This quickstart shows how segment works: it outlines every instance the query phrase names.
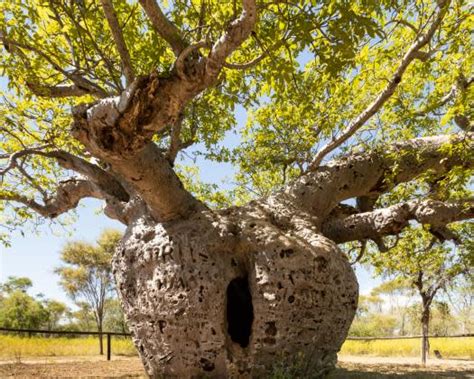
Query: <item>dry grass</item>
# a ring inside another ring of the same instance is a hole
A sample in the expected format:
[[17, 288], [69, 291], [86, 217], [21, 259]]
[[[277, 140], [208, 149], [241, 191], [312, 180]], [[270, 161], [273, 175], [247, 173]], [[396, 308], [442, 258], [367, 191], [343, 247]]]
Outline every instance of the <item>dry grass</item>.
[[[99, 355], [99, 342], [97, 337], [77, 338], [66, 338], [62, 337], [56, 338], [32, 337], [25, 337], [6, 335], [0, 335], [0, 359], [20, 360], [25, 357], [71, 356], [90, 356]], [[112, 337], [112, 355], [136, 355], [136, 351], [130, 338]], [[104, 349], [106, 349], [106, 339], [104, 336]]]
[[[420, 339], [401, 339], [399, 340], [379, 340], [363, 341], [349, 340], [345, 342], [341, 350], [341, 354], [346, 355], [362, 355], [385, 356], [415, 357], [420, 355], [420, 351], [421, 343]], [[453, 358], [474, 359], [474, 337], [464, 337], [462, 338], [434, 338], [430, 339], [430, 343], [431, 351], [438, 350], [442, 354], [443, 358]]]

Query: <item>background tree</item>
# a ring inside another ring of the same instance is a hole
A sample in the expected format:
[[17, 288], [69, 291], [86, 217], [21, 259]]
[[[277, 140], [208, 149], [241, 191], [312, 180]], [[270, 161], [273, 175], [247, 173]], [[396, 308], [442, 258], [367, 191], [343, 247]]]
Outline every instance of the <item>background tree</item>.
[[449, 304], [456, 311], [456, 319], [462, 324], [461, 333], [468, 334], [474, 332], [474, 318], [472, 317], [474, 310], [474, 278], [462, 276], [448, 284], [449, 288], [448, 295]]
[[383, 295], [388, 296], [389, 306], [389, 313], [393, 314], [396, 313], [401, 319], [398, 332], [399, 335], [406, 335], [407, 320], [409, 309], [409, 304], [413, 299], [414, 291], [410, 282], [404, 276], [395, 276], [394, 279], [385, 282], [373, 289], [372, 293], [377, 296]]
[[[77, 303], [84, 302], [89, 306], [93, 313], [96, 325], [98, 331], [102, 333], [104, 318], [107, 312], [107, 301], [110, 300], [114, 292], [114, 285], [111, 270], [111, 261], [114, 250], [121, 237], [121, 232], [114, 230], [105, 230], [99, 237], [95, 246], [89, 243], [76, 241], [67, 243], [61, 253], [61, 259], [64, 263], [64, 265], [56, 269], [56, 273], [61, 277], [60, 283], [68, 295]], [[100, 350], [100, 354], [103, 354], [103, 346], [102, 335], [99, 336]]]
[[[337, 244], [374, 240], [382, 251], [387, 249], [387, 236], [398, 234], [415, 220], [430, 226], [433, 234], [451, 238], [447, 224], [471, 218], [474, 212], [468, 184], [472, 171], [472, 49], [469, 5], [464, 1], [308, 1], [276, 2], [199, 0], [165, 2], [154, 0], [101, 0], [75, 2], [16, 0], [0, 4], [0, 38], [3, 44], [0, 67], [9, 82], [0, 107], [2, 178], [0, 195], [4, 226], [11, 229], [37, 219], [34, 213], [61, 221], [61, 215], [75, 208], [80, 200], [89, 196], [105, 201], [105, 213], [128, 226], [113, 263], [120, 296], [136, 345], [150, 376], [257, 375], [259, 368], [268, 372], [277, 350], [291, 361], [302, 350], [316, 376], [332, 368], [355, 312], [358, 286], [352, 269]], [[179, 153], [193, 145], [195, 157], [234, 164], [237, 187], [227, 194], [193, 180], [180, 180], [189, 170], [178, 168]], [[240, 140], [234, 148], [225, 144], [226, 133], [235, 128], [237, 108], [247, 112], [247, 123], [239, 130]], [[226, 306], [246, 309], [244, 317], [234, 318]]]
[[17, 277], [9, 276], [5, 282], [0, 284], [0, 325], [5, 328], [34, 329], [41, 329], [45, 328], [48, 330], [56, 329], [60, 324], [67, 309], [66, 305], [60, 302], [54, 300], [44, 299], [39, 296], [34, 297], [28, 294], [28, 290], [30, 290], [33, 284], [30, 278], [24, 277]]
[[25, 293], [32, 287], [32, 280], [26, 277], [21, 277], [9, 276], [5, 282], [1, 284], [0, 285], [0, 291], [7, 293], [11, 293], [15, 291], [19, 291]]
[[127, 327], [122, 309], [119, 301], [116, 297], [108, 300], [106, 305], [107, 311], [104, 320], [104, 328], [109, 331], [123, 333], [129, 333], [128, 327]]
[[[426, 362], [426, 358], [429, 351], [429, 339], [428, 339], [431, 314], [431, 307], [436, 296], [441, 290], [446, 289], [449, 283], [460, 275], [468, 275], [470, 269], [473, 265], [472, 234], [471, 228], [459, 228], [457, 239], [459, 245], [440, 241], [427, 230], [421, 227], [412, 227], [405, 230], [396, 245], [385, 254], [373, 254], [370, 258], [379, 274], [391, 277], [401, 277], [416, 290], [421, 299], [420, 319], [422, 332], [422, 338], [421, 359], [424, 366]], [[440, 311], [447, 313], [446, 309]]]
[[62, 328], [62, 323], [65, 319], [68, 311], [68, 307], [63, 303], [53, 299], [45, 299], [42, 303], [46, 315], [45, 326], [47, 330], [58, 330]]

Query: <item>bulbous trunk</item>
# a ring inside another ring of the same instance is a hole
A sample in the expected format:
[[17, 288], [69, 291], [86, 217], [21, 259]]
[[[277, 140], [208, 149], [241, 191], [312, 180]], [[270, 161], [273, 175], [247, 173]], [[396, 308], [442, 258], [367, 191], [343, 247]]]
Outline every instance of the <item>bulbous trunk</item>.
[[150, 377], [183, 378], [214, 377], [262, 377], [271, 372], [273, 364], [295, 363], [297, 357], [304, 360], [305, 369], [314, 376], [323, 374], [334, 366], [338, 351], [346, 337], [357, 306], [358, 287], [355, 276], [346, 258], [333, 242], [310, 230], [286, 229], [258, 210], [233, 209], [222, 212], [203, 211], [186, 220], [157, 225], [143, 217], [130, 226], [113, 260], [114, 271], [122, 302], [134, 342]]

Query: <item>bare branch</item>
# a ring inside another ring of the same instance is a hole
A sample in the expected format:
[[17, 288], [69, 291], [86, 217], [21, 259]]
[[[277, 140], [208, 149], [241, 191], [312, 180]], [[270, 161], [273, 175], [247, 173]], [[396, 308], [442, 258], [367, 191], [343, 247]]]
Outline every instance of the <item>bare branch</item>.
[[212, 78], [216, 77], [225, 63], [226, 58], [248, 38], [253, 30], [254, 27], [257, 20], [257, 11], [256, 0], [242, 0], [242, 4], [243, 10], [239, 18], [232, 22], [227, 29], [226, 33], [215, 43], [207, 60], [206, 69], [207, 74]]
[[432, 105], [428, 106], [421, 110], [414, 113], [415, 116], [423, 116], [428, 113], [434, 110], [443, 106], [458, 96], [460, 92], [466, 91], [470, 85], [474, 82], [474, 78], [467, 79], [462, 75], [460, 75], [455, 82], [451, 87], [450, 91], [439, 100], [439, 101]]
[[27, 82], [27, 86], [36, 96], [53, 98], [72, 97], [76, 97], [91, 94], [91, 91], [87, 89], [79, 87], [76, 85], [67, 86], [61, 85], [55, 86], [43, 85], [36, 83], [31, 82]]
[[225, 62], [223, 66], [230, 69], [243, 70], [250, 68], [256, 65], [269, 56], [271, 52], [278, 49], [279, 48], [284, 45], [286, 39], [282, 39], [276, 43], [268, 49], [264, 49], [266, 50], [259, 56], [248, 62], [244, 63], [231, 63]]
[[176, 56], [179, 56], [181, 53], [189, 44], [182, 35], [180, 30], [172, 23], [167, 18], [159, 6], [156, 0], [139, 0], [140, 3], [151, 22], [155, 30], [164, 40], [168, 42]]
[[418, 52], [429, 42], [438, 28], [446, 13], [449, 5], [449, 1], [441, 1], [435, 15], [434, 20], [425, 34], [420, 35], [410, 47], [403, 57], [387, 85], [377, 97], [362, 113], [349, 123], [349, 125], [336, 137], [320, 149], [309, 166], [309, 170], [313, 170], [320, 165], [325, 156], [345, 142], [369, 120], [390, 98], [393, 94], [401, 81], [404, 73], [413, 60], [419, 56]]
[[[371, 212], [360, 213], [343, 218], [330, 218], [323, 223], [322, 230], [324, 235], [338, 243], [342, 243], [352, 241], [369, 239], [376, 240], [387, 235], [396, 235], [409, 225], [410, 220], [415, 220], [423, 224], [428, 224], [434, 228], [443, 228], [451, 222], [465, 220], [474, 217], [474, 201], [463, 201], [450, 203], [432, 200], [415, 200], [398, 204], [387, 208], [375, 210]], [[449, 240], [455, 237], [448, 235]]]
[[[0, 34], [0, 39], [2, 43], [11, 47], [20, 48], [31, 51], [40, 56], [48, 62], [55, 70], [63, 75], [68, 79], [72, 81], [77, 87], [87, 91], [95, 96], [103, 98], [108, 96], [107, 92], [99, 86], [80, 75], [76, 73], [67, 71], [63, 68], [58, 63], [53, 60], [49, 54], [35, 47], [25, 43], [21, 43], [14, 40], [8, 38], [2, 34]], [[33, 84], [33, 89], [37, 87], [38, 85]]]
[[12, 193], [0, 193], [0, 200], [17, 202], [22, 204], [35, 211], [44, 217], [55, 218], [61, 214], [77, 207], [80, 200], [87, 197], [92, 197], [100, 199], [104, 198], [100, 190], [90, 181], [78, 179], [71, 179], [60, 183], [54, 196], [47, 199], [44, 204], [40, 204], [33, 199], [23, 195]]
[[18, 160], [29, 155], [38, 155], [55, 159], [61, 167], [72, 170], [88, 178], [102, 191], [109, 196], [115, 198], [120, 201], [127, 202], [130, 196], [120, 183], [110, 174], [99, 167], [79, 157], [73, 155], [65, 151], [58, 150], [50, 151], [43, 151], [47, 146], [25, 149], [16, 152], [10, 155], [7, 164], [0, 172], [1, 177], [11, 170], [18, 167]]
[[114, 10], [113, 5], [111, 0], [101, 0], [102, 7], [110, 28], [121, 59], [124, 72], [127, 83], [127, 85], [132, 83], [135, 76], [131, 60], [131, 58], [124, 39], [121, 28]]
[[170, 136], [170, 143], [168, 149], [166, 153], [166, 157], [170, 163], [174, 162], [178, 153], [181, 148], [182, 144], [180, 136], [181, 132], [182, 124], [182, 118], [180, 118], [176, 124], [174, 126], [171, 131]]

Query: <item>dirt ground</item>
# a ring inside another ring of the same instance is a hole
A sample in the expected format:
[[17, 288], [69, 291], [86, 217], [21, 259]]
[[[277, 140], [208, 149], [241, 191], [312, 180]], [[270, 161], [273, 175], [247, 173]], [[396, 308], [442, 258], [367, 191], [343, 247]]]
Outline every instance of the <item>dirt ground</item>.
[[[115, 357], [110, 362], [105, 361], [103, 357], [68, 357], [23, 359], [19, 362], [9, 361], [0, 362], [0, 378], [101, 378], [146, 378], [140, 360], [135, 357]], [[474, 378], [474, 361], [464, 360], [435, 360], [429, 361], [427, 367], [423, 368], [417, 362], [417, 358], [395, 358], [352, 356], [342, 356], [338, 365], [338, 369], [330, 375], [330, 379], [361, 378], [375, 379], [382, 378]]]

